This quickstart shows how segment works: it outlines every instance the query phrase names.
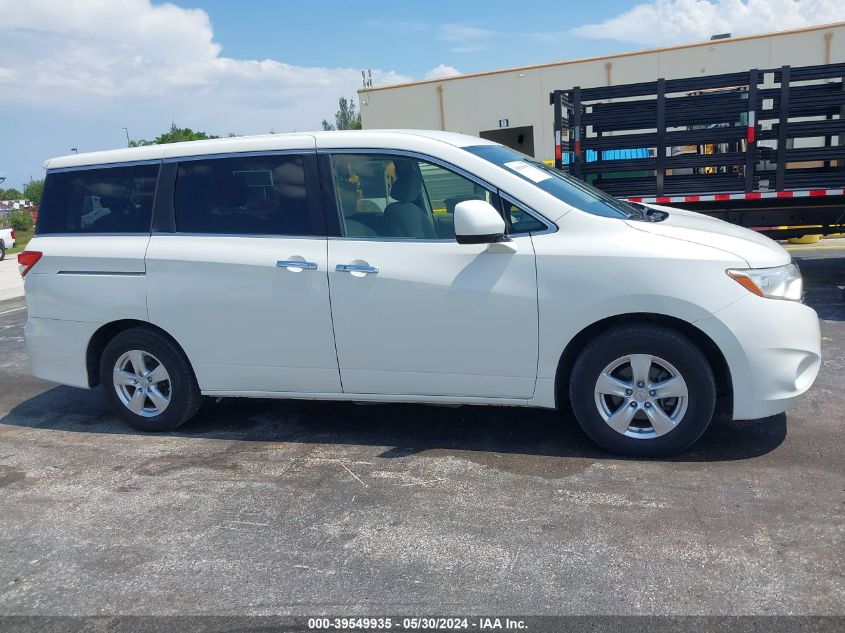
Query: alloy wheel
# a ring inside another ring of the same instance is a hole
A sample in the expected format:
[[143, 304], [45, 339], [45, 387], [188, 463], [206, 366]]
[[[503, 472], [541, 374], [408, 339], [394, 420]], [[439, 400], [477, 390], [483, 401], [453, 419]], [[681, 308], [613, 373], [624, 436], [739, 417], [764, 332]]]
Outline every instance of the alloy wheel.
[[135, 349], [123, 353], [116, 361], [113, 372], [113, 384], [120, 401], [134, 414], [148, 418], [160, 415], [170, 404], [172, 388], [169, 374], [163, 364], [153, 355], [142, 350]]
[[689, 402], [689, 394], [686, 382], [678, 370], [662, 358], [647, 354], [632, 354], [617, 359], [607, 365], [598, 376], [594, 390], [595, 404], [604, 421], [616, 432], [629, 437], [640, 439], [650, 439], [662, 436], [672, 431], [683, 418]]

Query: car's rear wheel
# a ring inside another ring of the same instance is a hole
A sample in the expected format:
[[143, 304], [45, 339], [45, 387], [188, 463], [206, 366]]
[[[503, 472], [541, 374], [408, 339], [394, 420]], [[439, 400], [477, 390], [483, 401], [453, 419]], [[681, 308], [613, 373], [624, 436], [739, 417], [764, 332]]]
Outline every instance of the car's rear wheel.
[[186, 357], [176, 344], [160, 332], [148, 328], [138, 327], [117, 334], [105, 347], [100, 364], [100, 378], [112, 410], [133, 428], [144, 431], [166, 431], [175, 429], [193, 416], [201, 405], [201, 396], [194, 374]]
[[6, 254], [6, 248], [4, 243], [1, 239], [0, 242], [0, 261], [4, 261]]
[[617, 327], [608, 331], [585, 347], [574, 364], [570, 382], [570, 398], [577, 420], [586, 433], [598, 444], [609, 451], [625, 455], [642, 457], [671, 455], [689, 447], [703, 434], [712, 419], [716, 397], [715, 381], [708, 360], [688, 337], [672, 329], [648, 324]]

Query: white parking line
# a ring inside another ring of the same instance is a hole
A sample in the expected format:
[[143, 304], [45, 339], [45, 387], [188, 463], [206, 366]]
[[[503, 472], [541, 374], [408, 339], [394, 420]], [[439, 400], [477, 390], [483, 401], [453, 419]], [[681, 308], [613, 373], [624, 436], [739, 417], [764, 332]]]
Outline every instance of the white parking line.
[[2, 312], [0, 312], [0, 315], [3, 315], [22, 310], [25, 310], [26, 308], [25, 306], [13, 309]]

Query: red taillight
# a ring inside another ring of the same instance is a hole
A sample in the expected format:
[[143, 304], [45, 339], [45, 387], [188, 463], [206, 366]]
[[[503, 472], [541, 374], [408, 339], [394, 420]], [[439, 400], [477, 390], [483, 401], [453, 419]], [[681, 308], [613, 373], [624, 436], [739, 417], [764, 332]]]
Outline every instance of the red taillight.
[[11, 239], [14, 241], [16, 238], [16, 234], [14, 229], [12, 229], [11, 232]]
[[22, 277], [24, 277], [35, 264], [39, 261], [43, 254], [41, 251], [22, 251], [18, 256], [19, 270]]

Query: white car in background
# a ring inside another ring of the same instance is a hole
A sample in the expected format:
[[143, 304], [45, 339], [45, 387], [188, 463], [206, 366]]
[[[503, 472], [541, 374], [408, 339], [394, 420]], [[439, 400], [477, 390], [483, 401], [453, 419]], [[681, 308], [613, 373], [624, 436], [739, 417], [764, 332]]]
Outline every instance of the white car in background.
[[15, 245], [15, 237], [16, 237], [14, 229], [8, 228], [0, 228], [0, 261], [4, 260], [6, 255], [6, 251], [14, 247]]
[[695, 213], [624, 203], [508, 148], [470, 136], [426, 131], [357, 131], [233, 138], [75, 155], [49, 160], [36, 235], [20, 258], [28, 306], [26, 340], [35, 376], [85, 389], [101, 385], [114, 410], [133, 427], [147, 431], [173, 430], [198, 412], [202, 395], [571, 408], [586, 433], [607, 450], [638, 456], [668, 455], [687, 448], [701, 436], [718, 409], [735, 419], [756, 419], [784, 412], [812, 385], [820, 366], [820, 333], [816, 312], [802, 303], [801, 273], [781, 246], [760, 234]]

